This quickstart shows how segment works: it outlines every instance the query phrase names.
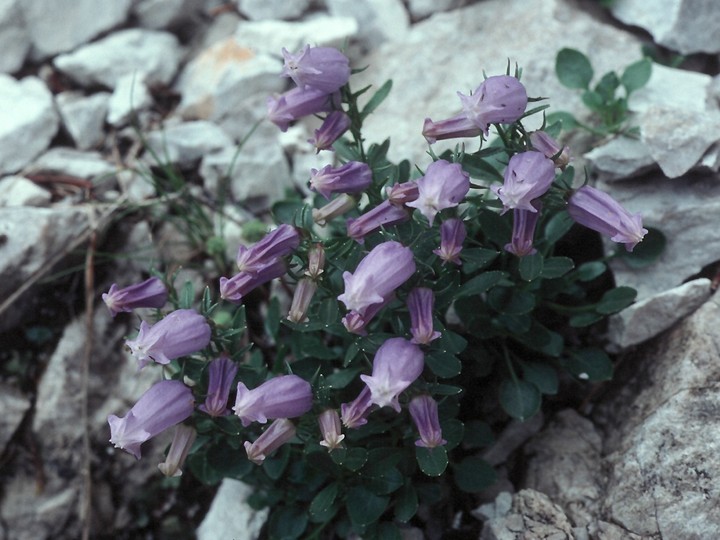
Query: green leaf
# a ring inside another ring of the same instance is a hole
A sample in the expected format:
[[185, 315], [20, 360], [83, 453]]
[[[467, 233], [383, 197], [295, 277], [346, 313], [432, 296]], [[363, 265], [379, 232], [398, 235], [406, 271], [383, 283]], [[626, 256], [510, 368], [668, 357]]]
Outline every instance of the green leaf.
[[593, 77], [593, 69], [589, 60], [582, 52], [569, 48], [564, 48], [559, 51], [556, 57], [556, 61], [555, 68], [558, 78], [563, 85], [570, 88], [587, 89]]
[[325, 386], [334, 389], [340, 389], [344, 388], [351, 383], [362, 370], [361, 368], [353, 368], [340, 370], [326, 377], [325, 378]]
[[584, 104], [590, 109], [595, 112], [601, 112], [605, 107], [605, 102], [600, 94], [594, 91], [587, 90], [583, 93], [581, 97]]
[[551, 395], [557, 394], [559, 383], [557, 372], [553, 367], [547, 364], [538, 362], [523, 362], [522, 365], [524, 380], [535, 385], [542, 394]]
[[352, 522], [357, 525], [362, 526], [367, 526], [377, 521], [387, 508], [389, 502], [389, 498], [376, 495], [363, 486], [355, 486], [348, 490], [346, 498], [346, 510]]
[[279, 479], [283, 474], [289, 462], [289, 446], [283, 446], [272, 456], [265, 459], [262, 464], [262, 467], [268, 477], [274, 480]]
[[409, 521], [416, 513], [419, 505], [417, 493], [412, 484], [408, 481], [397, 493], [395, 497], [395, 519], [403, 523]]
[[648, 58], [644, 58], [630, 65], [625, 69], [620, 79], [622, 84], [625, 88], [628, 95], [646, 85], [650, 78], [652, 73], [652, 61]]
[[456, 296], [458, 298], [465, 296], [474, 296], [486, 292], [500, 281], [507, 276], [507, 273], [503, 271], [490, 271], [479, 274], [462, 285]]
[[587, 312], [571, 316], [568, 322], [571, 327], [579, 328], [586, 327], [599, 321], [603, 319], [604, 315], [593, 312]]
[[639, 269], [644, 268], [656, 262], [662, 254], [666, 246], [667, 241], [665, 236], [660, 230], [653, 228], [648, 228], [648, 232], [642, 241], [636, 246], [632, 252], [628, 252], [624, 250], [620, 250], [618, 255], [620, 259], [624, 261], [626, 265], [634, 269]]
[[610, 102], [614, 100], [616, 91], [620, 84], [620, 80], [615, 72], [608, 72], [603, 76], [595, 87], [595, 91], [600, 95], [604, 102]]
[[314, 522], [322, 522], [327, 521], [332, 518], [337, 511], [337, 507], [334, 505], [339, 491], [339, 484], [335, 482], [322, 489], [313, 499], [309, 508], [309, 512], [311, 517]]
[[462, 442], [464, 435], [464, 424], [456, 418], [442, 418], [440, 422], [443, 438], [447, 440], [447, 444], [445, 446], [446, 450], [450, 451], [458, 446]]
[[444, 384], [434, 384], [429, 387], [431, 394], [439, 396], [450, 396], [457, 395], [463, 392], [462, 388], [457, 386]]
[[622, 286], [610, 290], [606, 292], [598, 303], [595, 309], [599, 313], [607, 315], [619, 312], [633, 303], [638, 292], [633, 287]]
[[567, 211], [561, 211], [556, 214], [550, 219], [545, 227], [544, 233], [546, 241], [552, 246], [556, 243], [571, 229], [574, 224], [574, 222]]
[[568, 371], [580, 379], [595, 382], [610, 380], [613, 374], [613, 364], [606, 352], [599, 348], [589, 348], [571, 353], [571, 357], [565, 360], [565, 366]]
[[360, 114], [362, 121], [370, 114], [385, 100], [392, 88], [393, 83], [392, 80], [387, 80], [377, 91], [367, 103]]
[[497, 478], [496, 472], [486, 461], [479, 457], [475, 456], [465, 457], [458, 465], [453, 467], [453, 475], [455, 483], [460, 490], [471, 493], [477, 493], [486, 489], [494, 484]]
[[[580, 124], [572, 114], [566, 111], [555, 111], [557, 112], [550, 113], [546, 116], [546, 120], [550, 127], [558, 122], [563, 130], [571, 130], [578, 127]], [[553, 134], [549, 129], [549, 127], [545, 130], [552, 136], [557, 137], [558, 133]]]
[[391, 467], [383, 471], [363, 470], [362, 480], [366, 487], [374, 493], [378, 495], [387, 495], [399, 489], [404, 484], [404, 478], [401, 472], [395, 467]]
[[291, 201], [286, 200], [275, 203], [272, 208], [273, 217], [275, 222], [281, 224], [293, 224], [295, 220], [295, 216], [299, 214], [304, 204], [302, 201], [297, 200]]
[[513, 287], [494, 287], [488, 294], [487, 300], [489, 305], [500, 313], [512, 315], [520, 315], [531, 312], [535, 306], [535, 297], [532, 293]]
[[580, 265], [574, 274], [574, 277], [578, 280], [584, 282], [589, 282], [603, 274], [607, 270], [607, 266], [604, 262], [598, 261], [590, 261], [592, 262], [587, 262]]
[[294, 540], [300, 537], [307, 527], [308, 517], [307, 513], [301, 508], [297, 506], [282, 506], [272, 511], [268, 523], [268, 531], [271, 538], [279, 540]]
[[512, 225], [509, 216], [502, 216], [497, 212], [487, 209], [480, 209], [477, 216], [477, 220], [480, 226], [480, 229], [487, 240], [499, 246], [504, 246], [510, 240], [512, 233]]
[[506, 379], [501, 383], [500, 390], [500, 402], [503, 409], [512, 417], [521, 421], [525, 421], [531, 417], [539, 410], [541, 402], [541, 396], [540, 392], [536, 386], [528, 382], [520, 380], [516, 382], [510, 379]]
[[542, 277], [548, 279], [553, 279], [561, 277], [568, 273], [574, 268], [574, 264], [573, 260], [567, 257], [552, 257], [545, 260], [545, 263], [541, 273]]
[[349, 449], [341, 448], [336, 449], [330, 454], [334, 462], [352, 471], [356, 471], [363, 467], [367, 461], [368, 455], [365, 449], [359, 447], [347, 448]]
[[421, 470], [428, 476], [439, 476], [443, 474], [448, 464], [448, 459], [447, 452], [444, 446], [437, 446], [439, 447], [432, 448], [416, 447], [415, 450], [417, 462]]
[[192, 281], [186, 281], [181, 290], [179, 297], [179, 309], [189, 309], [192, 307], [194, 300], [194, 287]]
[[543, 270], [544, 257], [538, 252], [534, 254], [524, 256], [519, 259], [519, 272], [522, 279], [529, 282], [540, 276]]
[[434, 374], [441, 378], [451, 378], [459, 375], [462, 369], [462, 363], [455, 355], [438, 351], [425, 355], [425, 362], [426, 364]]
[[485, 422], [478, 420], [472, 420], [465, 423], [463, 446], [469, 448], [485, 448], [490, 446], [494, 443], [495, 439], [490, 425]]
[[273, 338], [273, 340], [277, 340], [280, 326], [280, 307], [278, 297], [272, 297], [267, 308], [267, 313], [265, 317], [265, 327], [267, 334]]
[[462, 269], [463, 273], [471, 274], [488, 266], [499, 255], [499, 251], [483, 248], [470, 248], [468, 249], [463, 249], [460, 256], [463, 261]]

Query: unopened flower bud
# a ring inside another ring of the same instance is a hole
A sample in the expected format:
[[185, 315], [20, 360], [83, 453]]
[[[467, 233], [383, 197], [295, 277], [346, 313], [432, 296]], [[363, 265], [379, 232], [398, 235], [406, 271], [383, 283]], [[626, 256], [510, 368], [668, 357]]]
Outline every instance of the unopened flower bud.
[[341, 433], [341, 423], [337, 410], [333, 409], [328, 409], [319, 415], [318, 420], [320, 430], [323, 436], [323, 440], [320, 441], [320, 445], [327, 447], [329, 452], [341, 446], [341, 443], [345, 437], [345, 435]]
[[281, 418], [274, 421], [258, 438], [254, 443], [244, 442], [244, 446], [249, 460], [257, 465], [261, 465], [267, 456], [271, 454], [284, 444], [294, 437], [296, 430], [295, 425], [289, 420], [285, 418]]
[[325, 260], [325, 251], [322, 244], [316, 244], [309, 250], [308, 257], [308, 268], [304, 274], [317, 282], [324, 270]]
[[197, 433], [195, 429], [189, 426], [179, 424], [176, 428], [174, 436], [165, 461], [159, 464], [158, 467], [163, 474], [168, 477], [176, 477], [182, 475], [181, 467], [183, 466], [187, 456], [195, 440]]
[[330, 202], [321, 208], [312, 210], [312, 214], [314, 222], [323, 227], [329, 221], [350, 211], [355, 208], [357, 203], [354, 198], [347, 194], [341, 194]]
[[311, 301], [318, 287], [316, 282], [309, 278], [302, 278], [297, 284], [287, 318], [294, 323], [306, 322], [307, 318], [306, 314]]

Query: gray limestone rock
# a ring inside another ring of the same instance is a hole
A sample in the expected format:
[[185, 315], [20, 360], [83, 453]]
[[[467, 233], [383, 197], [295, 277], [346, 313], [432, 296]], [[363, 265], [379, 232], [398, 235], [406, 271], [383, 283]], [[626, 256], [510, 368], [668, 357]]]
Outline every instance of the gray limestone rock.
[[258, 94], [262, 94], [263, 98], [273, 93], [282, 91], [288, 82], [279, 76], [281, 69], [281, 62], [265, 53], [260, 53], [239, 44], [235, 37], [228, 37], [204, 49], [184, 68], [175, 86], [182, 97], [178, 111], [186, 118], [217, 120], [248, 107], [248, 100]]
[[633, 93], [628, 101], [629, 111], [641, 113], [651, 108], [674, 109], [687, 112], [692, 111], [700, 112], [718, 109], [718, 102], [712, 98], [712, 78], [707, 74], [667, 67], [657, 63], [653, 63], [651, 76], [647, 84]]
[[16, 71], [21, 68], [26, 57], [30, 49], [31, 42], [22, 16], [21, 6], [21, 0], [0, 0], [0, 50], [2, 50], [2, 55], [0, 55], [0, 73], [11, 73]]
[[100, 3], [94, 0], [61, 0], [50, 2], [43, 0], [23, 0], [19, 3], [27, 30], [32, 42], [31, 56], [37, 60], [75, 49], [78, 46], [88, 42], [96, 36], [123, 23], [128, 15], [132, 0], [114, 0], [108, 3]]
[[655, 168], [656, 164], [645, 143], [640, 140], [627, 137], [618, 136], [584, 154], [584, 157], [592, 167], [592, 171], [596, 179], [607, 182], [624, 180], [641, 175]]
[[[238, 26], [235, 35], [236, 40], [240, 46], [259, 52], [266, 53], [281, 58], [281, 51], [283, 47], [293, 52], [308, 44], [315, 46], [334, 46], [342, 49], [345, 42], [355, 36], [358, 31], [358, 24], [354, 17], [335, 17], [324, 15], [320, 15], [300, 22], [293, 22], [270, 20], [241, 22]], [[278, 74], [282, 64], [278, 59]]]
[[575, 526], [585, 526], [593, 522], [598, 512], [603, 493], [603, 476], [601, 460], [602, 439], [590, 420], [584, 418], [572, 409], [566, 409], [556, 414], [541, 433], [536, 436], [523, 448], [527, 461], [524, 486], [546, 494], [555, 502], [563, 507]]
[[621, 381], [601, 402], [594, 412], [594, 418], [604, 433], [605, 468], [609, 479], [602, 511], [609, 521], [637, 534], [667, 538], [712, 538], [716, 534], [720, 516], [714, 479], [720, 475], [720, 418], [717, 412], [720, 408], [720, 364], [716, 361], [720, 342], [716, 329], [720, 323], [720, 299], [716, 294], [693, 314], [664, 335], [652, 341], [624, 359], [616, 378]]
[[0, 209], [0, 286], [0, 331], [7, 330], [23, 310], [22, 302], [14, 303], [15, 293], [19, 293], [41, 276], [53, 268], [54, 264], [63, 259], [82, 237], [89, 227], [88, 213], [82, 208], [56, 208], [6, 207]]
[[118, 127], [127, 124], [136, 114], [149, 108], [153, 105], [153, 99], [142, 75], [129, 74], [124, 76], [120, 77], [110, 98], [108, 104], [107, 122], [112, 125]]
[[148, 133], [146, 141], [149, 150], [153, 151], [163, 163], [187, 165], [205, 156], [233, 147], [233, 141], [220, 127], [209, 121], [199, 120], [166, 126], [165, 129], [155, 131]]
[[0, 409], [3, 413], [0, 417], [0, 453], [4, 452], [6, 446], [14, 434], [24, 417], [31, 404], [30, 400], [17, 389], [15, 387], [2, 383], [0, 386]]
[[53, 62], [55, 67], [79, 83], [86, 86], [100, 84], [113, 89], [122, 77], [131, 74], [145, 77], [147, 84], [169, 84], [176, 73], [183, 51], [177, 39], [173, 34], [160, 31], [133, 28], [115, 32], [102, 39], [80, 48], [70, 53], [57, 56]]
[[27, 178], [20, 176], [8, 176], [0, 180], [0, 206], [33, 206], [40, 207], [49, 206], [51, 199], [51, 194]]
[[227, 478], [222, 481], [219, 489], [207, 514], [196, 532], [198, 540], [216, 540], [222, 538], [235, 538], [247, 540], [255, 540], [259, 538], [260, 532], [267, 518], [267, 510], [254, 510], [247, 505], [246, 500], [252, 493], [252, 488], [246, 484], [237, 480]]
[[[361, 88], [371, 83], [376, 90], [388, 79], [393, 79], [393, 89], [377, 111], [368, 117], [364, 125], [364, 134], [369, 142], [379, 143], [390, 136], [389, 158], [394, 161], [407, 158], [421, 165], [427, 162], [427, 144], [421, 133], [424, 119], [429, 117], [436, 121], [454, 116], [462, 108], [455, 92], [469, 93], [483, 81], [483, 71], [489, 75], [505, 74], [507, 62], [516, 63], [523, 69], [522, 79], [529, 96], [549, 96], [550, 111], [567, 110], [583, 121], [589, 115], [577, 92], [563, 87], [555, 75], [555, 51], [568, 46], [587, 52], [592, 51], [592, 61], [596, 74], [625, 68], [628, 51], [640, 50], [640, 40], [628, 32], [603, 23], [568, 0], [548, 0], [536, 3], [531, 11], [524, 0], [487, 0], [460, 9], [436, 14], [411, 27], [403, 40], [385, 43], [370, 53], [361, 63], [371, 67], [355, 77], [354, 86]], [[439, 154], [446, 148], [453, 148], [460, 140], [437, 142], [432, 148]], [[523, 39], [507, 39], [507, 28], [522, 28]], [[475, 139], [466, 149], [473, 151], [478, 147]], [[368, 99], [374, 94], [372, 88], [366, 95]], [[527, 128], [534, 129], [534, 124], [528, 121]]]
[[630, 268], [620, 260], [614, 259], [610, 263], [617, 285], [628, 285], [638, 290], [638, 302], [680, 285], [689, 278], [697, 274], [706, 266], [720, 259], [720, 233], [715, 218], [720, 209], [720, 186], [714, 178], [707, 176], [687, 175], [681, 180], [668, 179], [659, 173], [642, 179], [608, 184], [602, 183], [597, 186], [609, 193], [629, 210], [642, 214], [644, 225], [661, 229], [667, 240], [667, 244], [660, 258], [650, 266], [638, 270]]
[[288, 164], [276, 137], [274, 126], [265, 124], [258, 129], [239, 150], [234, 147], [226, 148], [220, 152], [206, 155], [203, 159], [200, 168], [200, 175], [204, 178], [205, 189], [215, 193], [222, 178], [229, 178], [229, 187], [234, 200], [246, 206], [266, 208], [284, 197], [286, 189], [292, 186]]
[[56, 103], [63, 125], [74, 141], [76, 146], [80, 150], [88, 150], [101, 144], [105, 138], [104, 125], [111, 93], [99, 92], [86, 97], [78, 92], [64, 92], [56, 96]]
[[366, 0], [362, 1], [350, 0], [326, 0], [327, 7], [331, 15], [338, 17], [353, 17], [358, 23], [358, 32], [356, 38], [366, 49], [372, 49], [384, 42], [390, 42], [402, 40], [409, 29], [410, 24], [409, 15], [401, 0]]
[[311, 3], [311, 0], [295, 0], [291, 3], [284, 0], [237, 0], [238, 11], [251, 20], [262, 20], [269, 19], [282, 20], [297, 19], [307, 11]]
[[640, 122], [642, 141], [653, 159], [668, 178], [680, 177], [698, 165], [710, 147], [714, 144], [720, 142], [720, 111], [686, 111], [676, 108], [670, 109], [652, 108], [645, 111]]
[[170, 28], [182, 24], [199, 24], [198, 20], [203, 6], [203, 0], [141, 0], [135, 2], [132, 9], [142, 27], [159, 30]]
[[116, 167], [104, 159], [99, 152], [77, 150], [65, 147], [54, 147], [46, 152], [26, 168], [26, 173], [40, 173], [66, 175], [71, 177], [90, 180], [97, 184], [108, 180], [113, 177], [116, 171]]
[[18, 81], [8, 75], [0, 74], [0, 134], [0, 174], [17, 172], [48, 147], [59, 126], [59, 119], [54, 107], [51, 93], [39, 78], [31, 76]]
[[496, 514], [493, 518], [485, 522], [481, 533], [480, 540], [531, 540], [574, 540], [572, 526], [562, 509], [551, 501], [545, 494], [529, 489], [525, 489], [513, 495], [511, 508], [503, 515]]
[[609, 321], [608, 338], [611, 344], [617, 349], [624, 349], [643, 342], [659, 334], [694, 311], [707, 300], [711, 293], [711, 281], [706, 278], [700, 278], [663, 292], [634, 304], [617, 314], [612, 316]]
[[467, 2], [464, 0], [409, 0], [408, 5], [408, 9], [410, 14], [413, 19], [420, 19], [431, 15], [436, 12], [443, 11], [448, 11], [460, 7]]
[[642, 27], [653, 35], [655, 42], [668, 48], [676, 50], [683, 54], [688, 54], [700, 52], [711, 53], [720, 53], [720, 11], [715, 0], [657, 0], [649, 10], [647, 3], [641, 0], [616, 0], [611, 5], [612, 14], [625, 24]]

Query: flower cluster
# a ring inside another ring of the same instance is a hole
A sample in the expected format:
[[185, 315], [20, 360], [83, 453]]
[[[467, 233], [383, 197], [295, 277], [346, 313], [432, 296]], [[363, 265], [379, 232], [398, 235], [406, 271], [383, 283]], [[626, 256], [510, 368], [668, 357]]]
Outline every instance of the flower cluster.
[[[620, 304], [598, 306], [586, 299], [571, 258], [553, 254], [558, 230], [574, 222], [598, 232], [632, 251], [647, 232], [639, 215], [630, 213], [608, 195], [587, 185], [574, 189], [570, 150], [557, 141], [557, 125], [529, 132], [521, 124], [531, 100], [517, 75], [490, 76], [469, 95], [460, 94], [461, 113], [442, 121], [426, 119], [421, 133], [430, 144], [442, 139], [477, 137], [481, 147], [471, 155], [463, 147], [437, 155], [425, 166], [394, 165], [387, 158], [387, 144], [366, 148], [359, 132], [365, 115], [349, 85], [349, 58], [333, 48], [306, 46], [295, 55], [283, 49], [284, 73], [297, 87], [268, 100], [268, 119], [282, 130], [306, 115], [325, 115], [309, 143], [331, 159], [327, 165], [309, 171], [309, 191], [289, 205], [295, 213], [275, 212], [285, 220], [254, 244], [239, 246], [233, 275], [218, 271], [196, 310], [185, 294], [182, 303], [156, 278], [120, 289], [115, 283], [103, 297], [112, 315], [141, 307], [158, 307], [155, 322], [141, 321], [138, 335], [125, 343], [141, 367], [159, 363], [166, 379], [154, 384], [123, 417], [109, 416], [111, 443], [140, 459], [142, 443], [175, 426], [174, 437], [160, 471], [169, 476], [178, 476], [189, 453], [196, 452], [202, 457], [188, 462], [197, 475], [239, 474], [270, 491], [284, 473], [298, 498], [312, 505], [311, 519], [320, 524], [334, 519], [342, 499], [357, 534], [374, 534], [352, 508], [354, 495], [388, 501], [400, 487], [406, 500], [415, 500], [414, 475], [441, 476], [462, 440], [466, 410], [479, 410], [471, 400], [485, 399], [482, 378], [496, 369], [501, 395], [529, 394], [502, 406], [507, 416], [522, 419], [535, 412], [522, 409], [538, 402], [559, 366], [573, 372], [572, 359], [580, 356], [577, 334], [570, 342], [548, 325], [556, 318], [566, 327], [591, 324]], [[285, 297], [264, 302], [249, 293], [274, 279]], [[483, 148], [493, 126], [499, 135], [500, 147]], [[216, 457], [242, 451], [225, 468]], [[280, 500], [285, 492], [279, 489], [267, 500]], [[306, 493], [317, 488], [323, 495], [317, 498]], [[338, 140], [348, 131], [353, 140]], [[169, 302], [176, 309], [160, 312]], [[477, 444], [470, 434], [466, 446]]]

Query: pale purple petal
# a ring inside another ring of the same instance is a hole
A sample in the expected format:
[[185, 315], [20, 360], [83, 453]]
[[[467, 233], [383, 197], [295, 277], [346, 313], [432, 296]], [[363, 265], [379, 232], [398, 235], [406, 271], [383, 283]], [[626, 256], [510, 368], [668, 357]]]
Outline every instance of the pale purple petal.
[[505, 75], [488, 77], [469, 97], [459, 93], [465, 116], [487, 135], [489, 131], [489, 124], [501, 123], [508, 124], [516, 121], [524, 114], [528, 100], [525, 88], [517, 78]]
[[555, 176], [555, 168], [554, 163], [539, 152], [529, 151], [516, 154], [510, 159], [504, 175], [504, 182], [502, 186], [491, 186], [491, 190], [499, 197], [504, 206], [504, 212], [510, 209], [520, 208], [533, 212], [537, 211], [532, 205], [533, 201], [547, 192], [553, 183]]
[[205, 318], [193, 309], [180, 309], [171, 313], [152, 326], [143, 321], [138, 335], [135, 340], [128, 340], [126, 344], [134, 357], [138, 360], [140, 368], [144, 367], [148, 362], [153, 361], [160, 364], [166, 364], [177, 358], [195, 353], [205, 348], [209, 344], [211, 336], [211, 329]]
[[267, 456], [271, 454], [284, 444], [288, 442], [295, 436], [296, 428], [294, 424], [289, 420], [285, 418], [276, 419], [253, 443], [247, 441], [243, 443], [249, 460], [257, 465], [261, 465]]
[[351, 161], [337, 168], [328, 165], [319, 170], [311, 168], [310, 189], [319, 193], [324, 197], [329, 200], [331, 195], [335, 193], [356, 193], [361, 192], [368, 188], [372, 181], [372, 172], [369, 166], [361, 162]]
[[241, 419], [243, 426], [247, 426], [254, 421], [265, 423], [268, 419], [281, 418], [294, 418], [302, 415], [309, 411], [312, 407], [313, 398], [312, 389], [309, 383], [296, 375], [283, 375], [268, 380], [253, 390], [249, 390], [242, 382], [238, 384], [236, 401], [233, 409], [236, 415]]
[[166, 380], [155, 384], [148, 391], [144, 393], [128, 413], [122, 418], [111, 414], [108, 418], [111, 432], [110, 442], [116, 447], [124, 450], [140, 459], [141, 455], [140, 447], [142, 443], [186, 419], [192, 414], [194, 407], [194, 402], [192, 391], [180, 381], [172, 380]]
[[120, 312], [129, 312], [137, 308], [161, 308], [166, 302], [168, 294], [166, 287], [158, 277], [153, 277], [140, 283], [131, 285], [120, 289], [116, 284], [112, 284], [108, 292], [103, 294], [102, 298], [109, 309], [113, 317]]
[[451, 163], [444, 160], [438, 160], [429, 165], [425, 175], [417, 181], [419, 193], [417, 199], [406, 203], [406, 206], [418, 209], [428, 220], [431, 227], [435, 217], [438, 212], [447, 208], [456, 207], [462, 200], [468, 192], [470, 187], [469, 175], [462, 169], [460, 163]]
[[407, 300], [407, 305], [411, 320], [411, 325], [412, 343], [427, 345], [432, 341], [440, 337], [440, 332], [433, 330], [433, 318], [434, 296], [432, 289], [422, 287], [418, 287], [410, 291]]
[[300, 88], [309, 87], [328, 93], [334, 92], [347, 83], [351, 72], [348, 58], [338, 50], [330, 47], [311, 47], [307, 44], [300, 52], [293, 54], [283, 48], [282, 52], [285, 62], [282, 75], [291, 78]]
[[208, 368], [209, 374], [208, 394], [203, 405], [198, 406], [200, 410], [212, 416], [223, 416], [231, 413], [227, 407], [229, 394], [232, 387], [233, 381], [238, 371], [237, 365], [227, 356], [221, 356], [211, 362]]
[[446, 444], [446, 440], [442, 438], [442, 433], [438, 416], [438, 405], [429, 395], [420, 395], [411, 400], [409, 406], [409, 412], [419, 432], [420, 438], [415, 444], [420, 447], [433, 448]]

